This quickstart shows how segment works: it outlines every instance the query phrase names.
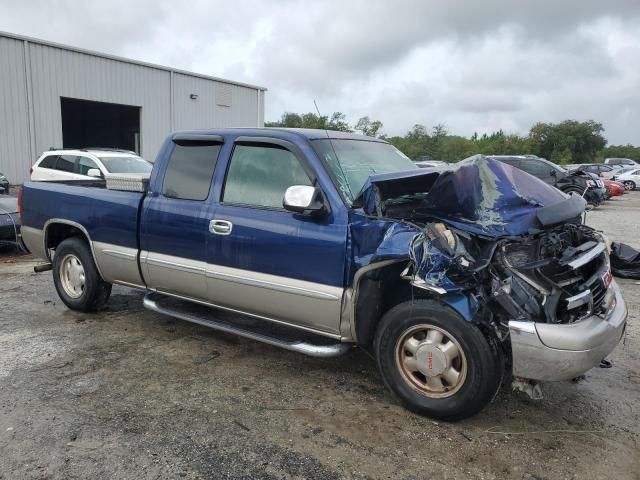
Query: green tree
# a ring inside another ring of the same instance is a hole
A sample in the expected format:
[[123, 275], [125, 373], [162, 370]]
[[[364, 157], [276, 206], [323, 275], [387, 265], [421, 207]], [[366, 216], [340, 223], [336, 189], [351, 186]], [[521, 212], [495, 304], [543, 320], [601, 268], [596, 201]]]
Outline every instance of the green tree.
[[359, 131], [364, 135], [374, 137], [378, 137], [382, 136], [382, 132], [381, 132], [383, 125], [381, 121], [377, 120], [371, 121], [368, 115], [360, 118], [354, 127], [354, 130]]
[[530, 129], [529, 138], [531, 149], [535, 154], [552, 160], [564, 163], [589, 163], [595, 161], [599, 153], [606, 145], [606, 140], [602, 134], [604, 130], [603, 125], [591, 120], [584, 122], [573, 120], [566, 120], [557, 124], [549, 123], [537, 123]]
[[324, 116], [320, 116], [312, 112], [300, 114], [289, 112], [284, 112], [279, 121], [269, 122], [265, 122], [265, 126], [270, 127], [297, 128], [311, 128], [333, 130], [351, 132], [352, 130], [346, 120], [345, 114], [338, 112], [334, 112], [330, 117]]

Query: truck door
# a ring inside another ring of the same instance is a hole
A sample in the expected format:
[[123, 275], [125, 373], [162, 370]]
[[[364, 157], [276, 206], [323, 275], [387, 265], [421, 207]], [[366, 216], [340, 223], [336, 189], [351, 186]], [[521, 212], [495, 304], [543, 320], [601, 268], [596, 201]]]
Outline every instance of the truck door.
[[346, 234], [346, 221], [338, 221], [335, 210], [320, 218], [293, 213], [283, 208], [283, 197], [287, 188], [294, 185], [311, 185], [318, 181], [307, 160], [297, 146], [281, 140], [257, 137], [238, 137], [234, 145], [221, 182], [220, 201], [210, 219], [207, 264], [208, 295], [212, 303], [255, 315], [325, 333], [338, 334], [343, 290]]
[[152, 180], [154, 190], [145, 198], [141, 218], [141, 263], [144, 279], [148, 286], [162, 292], [203, 300], [207, 299], [206, 263], [209, 220], [212, 216], [211, 185], [215, 167], [222, 142], [222, 136], [174, 136], [172, 148], [165, 165], [158, 165], [158, 172], [164, 172], [163, 177]]

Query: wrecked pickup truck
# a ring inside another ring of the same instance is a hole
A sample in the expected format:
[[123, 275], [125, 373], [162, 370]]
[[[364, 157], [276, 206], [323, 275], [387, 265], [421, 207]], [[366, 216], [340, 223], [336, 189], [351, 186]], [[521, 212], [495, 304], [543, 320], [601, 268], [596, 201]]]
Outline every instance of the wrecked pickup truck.
[[375, 356], [384, 383], [408, 409], [437, 418], [458, 419], [477, 413], [494, 397], [507, 371], [519, 386], [573, 378], [597, 365], [619, 343], [625, 328], [627, 308], [611, 275], [604, 237], [580, 221], [586, 203], [577, 195], [569, 196], [522, 171], [486, 157], [472, 157], [444, 171], [422, 170], [384, 140], [321, 130], [270, 129], [225, 129], [173, 133], [162, 146], [149, 179], [119, 176], [93, 181], [26, 182], [21, 193], [22, 236], [30, 251], [48, 262], [40, 270], [52, 267], [55, 286], [62, 301], [73, 310], [92, 312], [106, 305], [113, 283], [145, 290], [144, 306], [154, 311], [317, 357], [338, 356], [357, 344]]

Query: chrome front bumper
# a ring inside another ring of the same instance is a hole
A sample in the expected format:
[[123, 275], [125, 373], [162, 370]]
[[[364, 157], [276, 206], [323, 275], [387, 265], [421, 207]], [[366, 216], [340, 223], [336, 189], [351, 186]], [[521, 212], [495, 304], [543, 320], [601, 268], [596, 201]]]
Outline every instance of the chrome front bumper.
[[568, 380], [584, 373], [600, 363], [616, 346], [622, 337], [626, 326], [627, 308], [618, 286], [613, 280], [608, 290], [614, 294], [615, 303], [605, 316], [591, 316], [572, 324], [551, 324], [515, 321], [509, 322], [512, 351], [514, 376], [541, 381], [555, 381]]

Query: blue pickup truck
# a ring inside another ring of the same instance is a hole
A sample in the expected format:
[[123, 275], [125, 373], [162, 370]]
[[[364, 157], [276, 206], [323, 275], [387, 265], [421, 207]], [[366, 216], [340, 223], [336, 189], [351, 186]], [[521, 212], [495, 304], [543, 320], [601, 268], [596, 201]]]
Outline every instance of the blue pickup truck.
[[21, 191], [22, 237], [32, 253], [48, 262], [40, 270], [51, 267], [58, 295], [70, 309], [85, 312], [96, 311], [107, 303], [113, 283], [146, 291], [145, 308], [313, 356], [337, 356], [358, 345], [375, 356], [383, 382], [409, 410], [437, 418], [460, 419], [478, 412], [494, 397], [506, 373], [513, 377], [514, 386], [534, 394], [538, 382], [572, 379], [593, 367], [614, 349], [624, 332], [628, 310], [610, 271], [605, 237], [582, 223], [585, 201], [579, 196], [567, 195], [520, 170], [487, 157], [475, 156], [444, 169], [421, 169], [386, 141], [352, 134], [300, 129], [222, 129], [180, 132], [170, 135], [162, 146], [149, 178], [117, 175], [91, 181], [26, 182]]

